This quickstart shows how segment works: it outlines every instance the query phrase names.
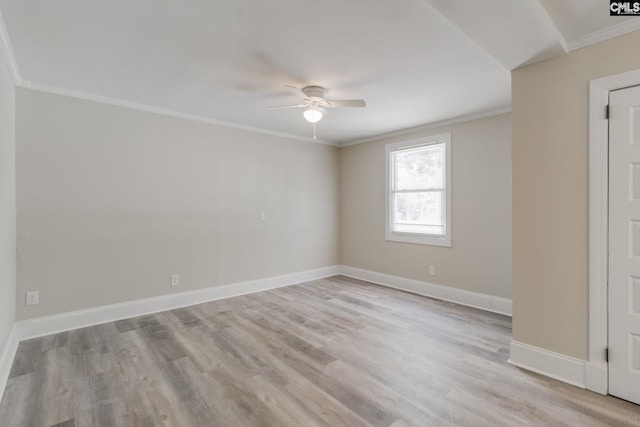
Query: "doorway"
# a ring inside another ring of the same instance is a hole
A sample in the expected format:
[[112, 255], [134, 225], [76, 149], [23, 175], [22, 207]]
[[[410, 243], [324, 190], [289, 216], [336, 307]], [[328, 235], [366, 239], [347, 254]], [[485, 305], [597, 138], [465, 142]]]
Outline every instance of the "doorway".
[[[629, 297], [631, 285], [628, 278], [616, 287], [621, 296], [612, 298], [624, 300], [623, 304], [611, 302], [612, 309], [609, 308], [609, 227], [610, 223], [609, 186], [610, 163], [609, 165], [610, 123], [619, 114], [620, 106], [611, 108], [611, 121], [609, 116], [610, 95], [617, 99], [615, 92], [622, 93], [625, 89], [640, 85], [640, 69], [594, 80], [589, 84], [589, 325], [588, 334], [589, 338], [588, 357], [584, 372], [584, 383], [587, 389], [603, 394], [616, 394], [615, 377], [611, 391], [609, 382], [610, 364], [616, 370], [615, 364], [622, 361], [619, 357], [621, 352], [626, 353], [626, 361], [619, 366], [625, 366], [628, 371], [635, 371], [629, 363], [636, 363], [629, 353], [632, 345], [636, 345], [628, 333], [622, 341], [623, 347], [617, 348], [616, 339], [611, 343], [613, 347], [609, 353], [609, 319], [610, 311], [616, 316], [624, 317], [621, 313], [627, 313], [627, 322], [634, 318]], [[618, 251], [624, 251], [628, 259], [631, 252], [629, 244], [630, 226], [630, 219], [626, 219], [618, 230], [618, 234], [626, 232], [627, 243], [620, 245]], [[631, 182], [625, 182], [626, 190], [620, 190], [629, 204]], [[631, 167], [627, 161], [627, 167], [622, 168], [626, 174], [626, 178], [615, 177], [615, 181], [629, 179]], [[620, 214], [616, 204], [610, 213]], [[620, 222], [619, 216], [613, 216], [612, 221]], [[624, 156], [617, 151], [611, 155], [619, 157]], [[629, 130], [627, 129], [627, 147], [629, 144]], [[632, 126], [630, 116], [627, 121], [628, 126]], [[614, 238], [614, 246], [620, 238]], [[616, 321], [613, 318], [612, 333]], [[610, 353], [611, 364], [607, 361]], [[623, 293], [626, 283], [626, 295]]]
[[609, 260], [608, 287], [608, 352], [609, 374], [609, 394], [640, 404], [640, 85], [610, 92], [609, 103]]

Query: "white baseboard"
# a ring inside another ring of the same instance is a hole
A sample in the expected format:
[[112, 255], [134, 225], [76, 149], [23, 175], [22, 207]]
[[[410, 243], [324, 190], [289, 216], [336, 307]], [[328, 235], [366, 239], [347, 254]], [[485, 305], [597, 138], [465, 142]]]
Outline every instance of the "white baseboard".
[[2, 399], [3, 395], [9, 376], [13, 362], [19, 343], [17, 329], [16, 325], [14, 324], [4, 345], [0, 354], [0, 402]]
[[342, 275], [417, 294], [427, 296], [493, 312], [510, 316], [512, 315], [512, 300], [504, 298], [446, 286], [376, 272], [343, 265], [340, 269]]
[[18, 339], [23, 340], [133, 317], [178, 308], [210, 301], [262, 291], [332, 276], [339, 274], [422, 295], [437, 298], [511, 316], [511, 300], [483, 294], [370, 271], [347, 266], [330, 266], [322, 268], [262, 279], [249, 281], [192, 291], [172, 294], [64, 313], [36, 318], [17, 322]]
[[585, 379], [585, 361], [554, 352], [538, 347], [512, 340], [510, 347], [510, 356], [509, 363], [515, 366], [582, 388], [586, 388]]
[[282, 287], [333, 276], [340, 273], [340, 266], [331, 266], [322, 268], [262, 279], [248, 281], [180, 293], [176, 293], [70, 312], [20, 321], [17, 322], [17, 339], [23, 340], [128, 318], [187, 306]]
[[585, 367], [585, 385], [587, 389], [604, 395], [608, 394], [608, 365], [605, 363], [596, 363], [586, 362]]

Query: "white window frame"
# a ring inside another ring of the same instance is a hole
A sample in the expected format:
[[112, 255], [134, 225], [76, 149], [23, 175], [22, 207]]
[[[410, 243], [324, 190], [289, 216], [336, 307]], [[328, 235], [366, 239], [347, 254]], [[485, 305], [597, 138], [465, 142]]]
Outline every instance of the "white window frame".
[[[413, 140], [387, 144], [385, 150], [385, 240], [390, 241], [446, 247], [451, 247], [451, 195], [452, 191], [451, 168], [451, 134], [447, 133]], [[444, 143], [445, 151], [444, 198], [446, 198], [445, 207], [445, 233], [444, 237], [424, 234], [392, 231], [391, 226], [392, 213], [393, 205], [392, 200], [393, 176], [391, 163], [392, 159], [391, 153], [396, 150], [438, 144]]]

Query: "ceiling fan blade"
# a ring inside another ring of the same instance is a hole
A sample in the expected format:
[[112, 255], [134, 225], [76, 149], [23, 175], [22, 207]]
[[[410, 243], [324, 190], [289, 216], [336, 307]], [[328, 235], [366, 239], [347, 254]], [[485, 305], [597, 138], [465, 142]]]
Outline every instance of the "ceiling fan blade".
[[298, 87], [292, 85], [286, 84], [283, 86], [289, 89], [290, 89], [295, 92], [295, 93], [303, 98], [307, 98], [307, 97], [302, 90]]
[[292, 105], [276, 106], [272, 106], [266, 108], [268, 109], [277, 109], [296, 108], [302, 108], [308, 106], [305, 104], [298, 104], [296, 105]]
[[363, 100], [327, 100], [331, 108], [337, 108], [360, 107], [365, 107], [367, 103]]

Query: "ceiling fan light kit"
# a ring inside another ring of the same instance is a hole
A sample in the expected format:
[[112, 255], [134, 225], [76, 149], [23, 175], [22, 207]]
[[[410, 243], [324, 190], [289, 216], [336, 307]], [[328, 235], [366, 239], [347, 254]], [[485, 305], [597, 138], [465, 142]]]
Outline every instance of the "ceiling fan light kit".
[[315, 123], [322, 119], [323, 115], [322, 111], [320, 111], [317, 107], [313, 106], [309, 106], [309, 108], [308, 109], [304, 111], [303, 115], [306, 120], [311, 123]]

